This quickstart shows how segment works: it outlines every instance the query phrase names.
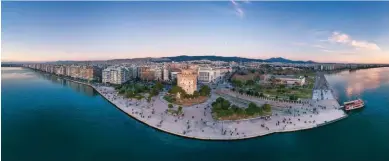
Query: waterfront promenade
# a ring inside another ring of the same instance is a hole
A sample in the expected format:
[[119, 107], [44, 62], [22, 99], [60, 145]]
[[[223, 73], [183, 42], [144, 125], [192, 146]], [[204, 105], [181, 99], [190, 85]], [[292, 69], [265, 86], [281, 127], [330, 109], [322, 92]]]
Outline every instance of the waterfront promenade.
[[[270, 134], [280, 132], [289, 132], [309, 129], [324, 125], [341, 119], [347, 116], [340, 108], [338, 102], [334, 99], [318, 99], [313, 96], [314, 99], [301, 102], [283, 102], [270, 99], [266, 99], [244, 95], [228, 90], [224, 93], [212, 91], [211, 96], [206, 102], [192, 106], [183, 108], [184, 115], [178, 116], [173, 115], [167, 112], [168, 104], [163, 98], [165, 93], [161, 92], [159, 95], [152, 98], [151, 102], [147, 102], [145, 99], [139, 100], [125, 98], [117, 93], [113, 87], [94, 85], [65, 78], [65, 79], [93, 87], [98, 93], [122, 111], [137, 120], [159, 130], [172, 134], [184, 137], [205, 140], [233, 140], [246, 139]], [[272, 104], [272, 115], [268, 118], [254, 118], [242, 120], [228, 120], [220, 121], [212, 119], [211, 110], [211, 103], [221, 96], [234, 103], [253, 102], [260, 105], [266, 103]], [[331, 92], [326, 92], [326, 95], [330, 98]], [[315, 89], [322, 91], [329, 91], [326, 89]], [[177, 105], [172, 109], [178, 109]]]
[[184, 116], [175, 116], [167, 113], [168, 106], [166, 101], [162, 99], [163, 93], [158, 96], [153, 98], [150, 103], [144, 100], [131, 100], [118, 95], [114, 88], [103, 86], [93, 86], [98, 92], [121, 110], [136, 119], [152, 127], [169, 133], [185, 137], [206, 140], [232, 140], [252, 138], [278, 132], [288, 132], [308, 129], [317, 127], [346, 117], [345, 113], [339, 109], [339, 105], [334, 99], [322, 100], [313, 100], [306, 104], [300, 104], [284, 102], [271, 102], [247, 96], [239, 96], [239, 99], [250, 101], [260, 104], [269, 103], [273, 105], [272, 114], [269, 118], [255, 118], [243, 120], [231, 121], [218, 121], [213, 119], [211, 115], [211, 104], [219, 95], [213, 93], [209, 100], [201, 104], [183, 108]]

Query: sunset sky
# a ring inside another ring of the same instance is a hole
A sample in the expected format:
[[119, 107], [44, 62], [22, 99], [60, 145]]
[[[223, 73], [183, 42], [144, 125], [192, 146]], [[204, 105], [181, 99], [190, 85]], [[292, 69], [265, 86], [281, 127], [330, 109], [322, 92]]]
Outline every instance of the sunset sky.
[[297, 60], [312, 60], [320, 62], [349, 62], [372, 63], [389, 63], [389, 2], [265, 2], [226, 1], [222, 2], [2, 2], [2, 43], [2, 61], [41, 61], [64, 60], [98, 60], [124, 58], [173, 56], [182, 55], [203, 55], [236, 56], [258, 58], [282, 57]]

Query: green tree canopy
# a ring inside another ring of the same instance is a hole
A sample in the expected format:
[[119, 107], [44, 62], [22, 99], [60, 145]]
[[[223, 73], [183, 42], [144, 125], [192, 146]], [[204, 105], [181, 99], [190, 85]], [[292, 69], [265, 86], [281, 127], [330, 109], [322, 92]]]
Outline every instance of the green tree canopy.
[[271, 105], [269, 104], [264, 104], [263, 106], [263, 110], [267, 112], [271, 112]]
[[182, 112], [182, 106], [179, 106], [178, 109], [179, 112]]
[[243, 85], [242, 81], [234, 79], [233, 79], [231, 83], [233, 84], [231, 85], [238, 87], [242, 87], [242, 83]]
[[255, 84], [254, 80], [247, 80], [245, 84], [248, 86], [254, 85]]
[[163, 89], [163, 84], [161, 82], [156, 82], [155, 87], [155, 88], [159, 91]]
[[174, 94], [181, 93], [181, 95], [185, 95], [186, 93], [181, 87], [177, 86], [173, 86], [169, 91], [170, 94]]
[[201, 87], [199, 91], [200, 95], [203, 96], [209, 96], [211, 91], [210, 87], [206, 85], [205, 85], [201, 86]]
[[289, 98], [289, 100], [297, 100], [299, 98], [295, 95], [290, 95]]

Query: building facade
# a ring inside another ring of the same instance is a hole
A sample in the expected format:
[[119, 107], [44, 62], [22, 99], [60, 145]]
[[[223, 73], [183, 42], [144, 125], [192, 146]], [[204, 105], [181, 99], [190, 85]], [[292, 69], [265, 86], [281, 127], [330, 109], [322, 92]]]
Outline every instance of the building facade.
[[199, 83], [211, 83], [219, 81], [221, 78], [220, 70], [219, 69], [215, 69], [208, 67], [200, 67], [198, 70], [198, 79]]
[[102, 82], [105, 83], [118, 84], [122, 84], [126, 82], [131, 79], [131, 76], [128, 68], [124, 67], [108, 67], [102, 71]]
[[197, 74], [196, 74], [191, 70], [182, 70], [181, 73], [177, 74], [177, 85], [183, 89], [187, 94], [193, 94], [197, 89]]

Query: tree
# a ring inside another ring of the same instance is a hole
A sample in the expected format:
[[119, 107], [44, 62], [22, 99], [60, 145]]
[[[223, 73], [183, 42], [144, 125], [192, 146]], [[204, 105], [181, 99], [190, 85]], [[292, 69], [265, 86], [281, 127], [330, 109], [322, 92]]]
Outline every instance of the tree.
[[209, 96], [211, 91], [210, 87], [206, 85], [205, 85], [201, 86], [201, 87], [199, 91], [200, 95], [203, 96]]
[[162, 83], [158, 81], [155, 85], [155, 88], [159, 91], [163, 89], [163, 84]]
[[220, 97], [219, 96], [216, 100], [217, 103], [220, 103], [224, 101], [224, 98]]
[[134, 95], [133, 91], [126, 91], [125, 94], [126, 97], [129, 98], [134, 98], [135, 94]]
[[182, 110], [182, 106], [179, 106], [178, 109], [178, 110], [181, 114]]
[[251, 102], [250, 102], [248, 106], [248, 108], [257, 108], [257, 105], [255, 103]]
[[255, 84], [254, 80], [247, 80], [245, 84], [248, 86], [254, 85]]
[[120, 89], [118, 93], [120, 94], [124, 94], [125, 93], [125, 89], [121, 88]]
[[264, 97], [264, 94], [261, 92], [259, 95], [260, 97]]
[[262, 113], [262, 109], [258, 107], [255, 103], [251, 102], [248, 106], [249, 107], [245, 109], [246, 114], [251, 115], [260, 114]]
[[255, 97], [256, 96], [259, 96], [258, 92], [254, 92]]
[[170, 102], [168, 105], [168, 109], [169, 107], [170, 109], [174, 107], [173, 106]]
[[271, 105], [269, 104], [264, 104], [262, 108], [263, 108], [263, 110], [267, 112], [271, 112]]
[[222, 103], [222, 107], [224, 110], [228, 110], [228, 109], [230, 106], [230, 102], [228, 100], [224, 100]]
[[181, 94], [182, 95], [186, 94], [186, 93], [181, 87], [177, 86], [173, 86], [169, 91], [170, 94], [177, 94], [179, 91]]
[[198, 91], [194, 91], [193, 96], [196, 97], [200, 96], [200, 93]]
[[242, 82], [239, 80], [233, 79], [232, 82], [233, 86], [240, 87], [242, 86]]
[[289, 100], [297, 100], [299, 98], [295, 95], [290, 95], [289, 98]]
[[237, 107], [239, 106], [233, 105], [232, 104], [231, 109], [234, 113], [236, 113], [242, 108]]

